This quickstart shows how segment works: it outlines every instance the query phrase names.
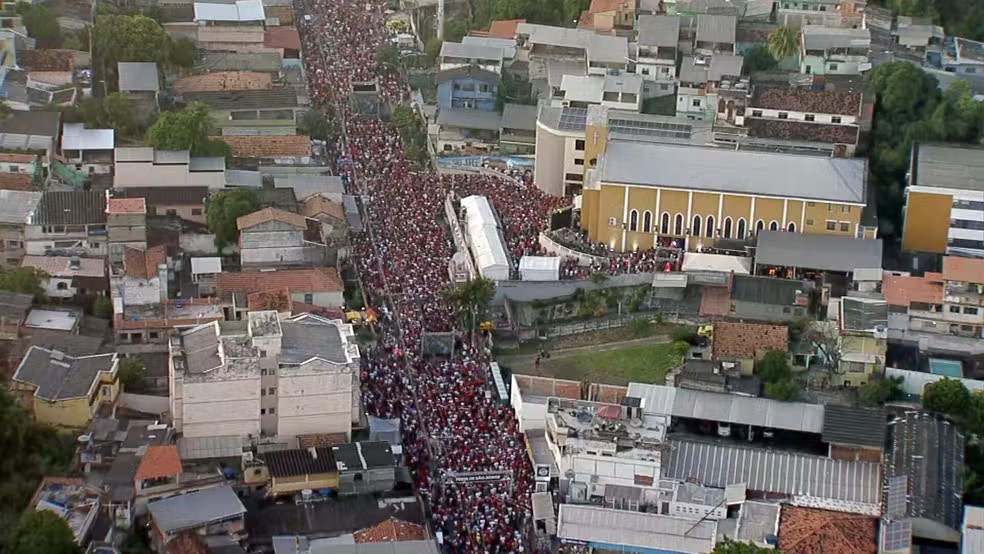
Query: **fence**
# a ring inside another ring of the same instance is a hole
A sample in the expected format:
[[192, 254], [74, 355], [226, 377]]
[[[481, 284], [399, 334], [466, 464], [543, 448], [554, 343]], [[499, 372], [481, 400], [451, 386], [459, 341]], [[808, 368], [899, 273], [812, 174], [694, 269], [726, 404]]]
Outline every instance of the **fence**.
[[552, 252], [559, 256], [566, 257], [572, 257], [578, 260], [578, 264], [586, 266], [595, 265], [601, 265], [607, 262], [607, 258], [593, 255], [578, 251], [563, 245], [558, 242], [545, 232], [541, 232], [539, 236], [539, 245], [549, 252]]

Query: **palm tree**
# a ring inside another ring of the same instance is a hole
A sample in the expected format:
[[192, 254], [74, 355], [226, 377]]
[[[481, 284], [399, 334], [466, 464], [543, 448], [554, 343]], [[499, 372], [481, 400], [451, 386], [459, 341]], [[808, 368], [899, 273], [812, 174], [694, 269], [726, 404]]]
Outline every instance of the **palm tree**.
[[444, 291], [445, 298], [465, 325], [470, 325], [469, 330], [475, 330], [480, 322], [484, 319], [495, 294], [495, 281], [479, 277], [456, 285]]
[[769, 36], [768, 45], [769, 52], [779, 61], [795, 55], [799, 50], [800, 45], [799, 34], [795, 29], [786, 26], [782, 26], [773, 31]]

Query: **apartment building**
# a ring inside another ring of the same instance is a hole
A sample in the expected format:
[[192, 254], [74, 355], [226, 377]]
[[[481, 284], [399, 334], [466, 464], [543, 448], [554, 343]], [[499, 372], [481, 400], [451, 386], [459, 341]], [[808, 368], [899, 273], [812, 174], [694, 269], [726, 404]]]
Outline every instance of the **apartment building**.
[[[584, 159], [588, 160], [581, 210], [581, 225], [592, 241], [606, 244], [618, 251], [645, 249], [677, 241], [688, 250], [711, 245], [718, 239], [744, 239], [770, 222], [768, 227], [795, 232], [855, 237], [861, 235], [861, 215], [866, 203], [866, 160], [860, 159], [830, 158], [690, 146], [638, 141], [611, 140], [606, 125], [588, 125]], [[829, 225], [827, 221], [835, 218], [846, 225]]]
[[123, 262], [124, 250], [128, 248], [147, 249], [147, 208], [145, 198], [113, 198], [107, 196], [106, 207], [108, 238], [108, 255], [110, 264]]
[[42, 192], [8, 190], [0, 190], [0, 268], [9, 268], [18, 266], [25, 253], [25, 228], [30, 214], [34, 213], [42, 197]]
[[913, 143], [903, 211], [902, 245], [907, 250], [960, 256], [984, 257], [984, 148], [960, 145]]
[[26, 253], [30, 255], [50, 255], [105, 256], [107, 252], [107, 229], [106, 196], [102, 191], [91, 191], [73, 190], [71, 191], [48, 191], [44, 192], [36, 210], [28, 216], [25, 232]]
[[806, 74], [829, 75], [858, 75], [871, 68], [868, 56], [871, 46], [870, 30], [863, 28], [838, 28], [815, 25], [807, 25], [802, 28], [799, 60], [800, 72]]
[[187, 437], [238, 435], [293, 437], [319, 433], [341, 433], [351, 437], [352, 426], [360, 420], [358, 373], [360, 356], [351, 325], [309, 314], [286, 318], [275, 311], [255, 311], [249, 313], [245, 322], [218, 322], [206, 324], [172, 337], [170, 343], [169, 384], [171, 411], [176, 431]]
[[848, 90], [816, 90], [812, 88], [793, 88], [785, 86], [756, 86], [749, 92], [748, 86], [738, 86], [733, 93], [720, 93], [716, 109], [715, 141], [725, 143], [733, 143], [743, 147], [782, 148], [788, 151], [821, 152], [850, 157], [855, 154], [863, 128], [871, 124], [864, 116], [862, 93]]
[[69, 356], [59, 351], [32, 346], [16, 369], [10, 384], [12, 392], [38, 421], [65, 428], [85, 429], [102, 403], [114, 403], [121, 389], [117, 375], [118, 357], [116, 353], [76, 357]]
[[589, 30], [565, 28], [526, 23], [519, 23], [516, 29], [517, 39], [526, 56], [532, 61], [537, 58], [566, 59], [579, 61], [585, 67], [588, 74], [605, 75], [614, 70], [624, 72], [628, 70], [629, 58], [628, 40], [624, 37], [601, 35]]
[[716, 54], [711, 57], [700, 53], [683, 58], [680, 65], [679, 84], [677, 91], [676, 117], [694, 120], [711, 120], [715, 117], [719, 94], [719, 90], [726, 90], [739, 83], [746, 83], [745, 87], [739, 89], [747, 90], [747, 79], [742, 78], [743, 57], [731, 54]]
[[539, 106], [535, 127], [535, 145], [536, 155], [534, 169], [536, 185], [549, 194], [559, 196], [579, 194], [584, 184], [586, 168], [590, 168], [593, 156], [586, 156], [587, 141], [594, 141], [604, 133], [610, 138], [623, 140], [705, 145], [713, 144], [712, 124], [708, 121], [687, 121], [668, 116], [642, 114], [623, 110], [614, 110], [602, 105], [590, 105], [586, 108], [566, 107], [555, 107], [543, 103]]
[[644, 94], [646, 98], [671, 95], [676, 92], [677, 58], [679, 46], [681, 19], [675, 16], [641, 15], [638, 19], [638, 45], [636, 65], [636, 71], [644, 80]]
[[220, 157], [192, 157], [188, 151], [166, 151], [145, 147], [116, 148], [113, 185], [116, 189], [135, 187], [206, 187], [211, 190], [225, 188], [225, 159]]
[[922, 351], [978, 354], [984, 352], [980, 339], [984, 337], [984, 260], [947, 256], [944, 260], [942, 273], [929, 272], [922, 276], [913, 276], [906, 274], [886, 274], [883, 281], [883, 294], [890, 307], [889, 326], [889, 338], [900, 342], [917, 344]]

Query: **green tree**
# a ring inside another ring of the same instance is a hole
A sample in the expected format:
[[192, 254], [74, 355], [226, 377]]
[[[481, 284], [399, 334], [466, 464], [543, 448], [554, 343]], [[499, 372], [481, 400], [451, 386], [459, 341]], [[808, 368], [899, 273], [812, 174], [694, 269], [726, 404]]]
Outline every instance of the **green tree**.
[[526, 105], [536, 105], [536, 96], [531, 82], [508, 75], [504, 75], [501, 80], [497, 90], [496, 103], [496, 107], [501, 113], [506, 103]]
[[18, 2], [17, 11], [21, 16], [29, 36], [37, 41], [37, 48], [47, 49], [60, 47], [62, 43], [62, 37], [61, 28], [54, 13], [44, 4], [32, 5], [26, 2]]
[[776, 29], [769, 35], [768, 42], [768, 50], [776, 60], [782, 60], [793, 56], [799, 51], [800, 43], [799, 35], [797, 30], [790, 27], [783, 26]]
[[791, 371], [788, 362], [788, 353], [777, 350], [773, 350], [766, 353], [758, 364], [758, 373], [764, 383], [776, 383], [791, 379]]
[[138, 357], [128, 357], [120, 360], [118, 375], [120, 382], [124, 385], [126, 390], [132, 392], [143, 390], [145, 386], [144, 375], [146, 369], [142, 360]]
[[220, 250], [229, 244], [236, 242], [238, 235], [237, 218], [252, 213], [257, 210], [257, 201], [255, 195], [251, 190], [239, 188], [221, 190], [207, 198], [206, 215], [209, 231], [215, 235], [215, 247]]
[[922, 404], [924, 409], [931, 412], [947, 415], [957, 418], [963, 418], [967, 415], [971, 400], [971, 395], [968, 389], [957, 379], [944, 378], [925, 386], [922, 397]]
[[796, 382], [790, 378], [778, 381], [766, 383], [764, 391], [766, 397], [774, 400], [785, 401], [794, 401], [798, 398], [800, 389]]
[[387, 75], [399, 72], [401, 67], [401, 60], [398, 49], [394, 43], [386, 42], [380, 48], [377, 53], [377, 72], [382, 74]]
[[110, 319], [113, 315], [113, 309], [112, 300], [106, 296], [100, 296], [95, 299], [93, 306], [93, 315], [98, 318], [105, 319]]
[[747, 50], [744, 54], [743, 73], [749, 75], [759, 72], [771, 71], [778, 66], [778, 62], [769, 49], [769, 47], [763, 44], [756, 44]]
[[432, 64], [436, 63], [441, 51], [443, 43], [442, 40], [435, 36], [426, 40], [424, 47], [424, 52], [427, 58], [430, 62]]
[[[0, 388], [0, 448], [5, 454], [0, 460], [0, 531], [0, 538], [13, 539], [14, 533], [8, 535], [6, 531], [16, 529], [19, 516], [43, 475], [65, 475], [74, 457], [74, 441], [72, 435], [59, 435], [54, 428], [32, 421], [5, 388]], [[46, 543], [27, 543], [28, 550], [14, 550], [14, 552], [49, 552], [44, 547]]]
[[328, 142], [334, 141], [337, 136], [339, 131], [334, 112], [330, 105], [325, 107], [310, 109], [301, 116], [298, 126], [298, 132], [303, 135], [307, 135], [313, 139], [322, 140]]
[[196, 42], [186, 37], [179, 37], [172, 42], [169, 49], [167, 62], [172, 66], [179, 68], [192, 68], [198, 60], [199, 56], [199, 50]]
[[101, 68], [107, 82], [118, 88], [117, 64], [122, 61], [139, 62], [166, 62], [171, 51], [171, 39], [156, 20], [140, 15], [99, 15], [92, 30], [93, 54]]
[[32, 510], [25, 513], [13, 531], [9, 552], [13, 554], [34, 554], [42, 552], [46, 554], [79, 554], [83, 551], [74, 541], [74, 536], [72, 531], [65, 520], [52, 511], [46, 510]]
[[458, 283], [444, 291], [444, 296], [467, 329], [475, 331], [479, 324], [487, 319], [491, 303], [495, 293], [495, 281], [479, 277], [462, 283]]
[[735, 541], [726, 538], [724, 541], [717, 544], [711, 554], [782, 554], [777, 549], [767, 549], [750, 543]]
[[689, 351], [691, 346], [690, 343], [683, 341], [677, 341], [672, 344], [672, 349], [675, 355], [681, 358], [685, 357]]
[[872, 407], [884, 405], [887, 402], [901, 397], [903, 393], [901, 386], [903, 381], [901, 377], [878, 378], [873, 376], [869, 381], [860, 387], [858, 392], [862, 404], [866, 406]]
[[32, 267], [20, 267], [11, 269], [0, 271], [0, 290], [4, 290], [26, 294], [31, 294], [35, 296], [36, 300], [43, 301], [45, 294], [42, 284], [42, 280], [48, 276], [44, 272]]
[[114, 92], [105, 97], [102, 107], [105, 113], [105, 119], [108, 126], [116, 130], [117, 133], [126, 137], [130, 137], [136, 135], [138, 131], [138, 126], [136, 122], [134, 110], [129, 98], [124, 94], [120, 92]]
[[164, 112], [147, 131], [146, 138], [148, 145], [161, 150], [189, 150], [193, 156], [230, 156], [230, 151], [228, 145], [222, 141], [210, 138], [214, 131], [214, 122], [206, 105], [199, 103], [192, 103], [183, 110], [176, 112]]

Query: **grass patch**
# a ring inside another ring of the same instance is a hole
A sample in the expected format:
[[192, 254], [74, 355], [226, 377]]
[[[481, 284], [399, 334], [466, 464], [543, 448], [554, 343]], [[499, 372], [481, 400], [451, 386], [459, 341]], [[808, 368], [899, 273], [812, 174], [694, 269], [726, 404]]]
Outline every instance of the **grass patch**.
[[676, 116], [676, 95], [672, 95], [661, 96], [648, 99], [643, 101], [642, 112], [648, 114]]
[[673, 352], [673, 344], [657, 343], [611, 350], [585, 353], [542, 360], [539, 373], [559, 378], [622, 385], [634, 382], [663, 384], [667, 370], [679, 364], [682, 358]]

